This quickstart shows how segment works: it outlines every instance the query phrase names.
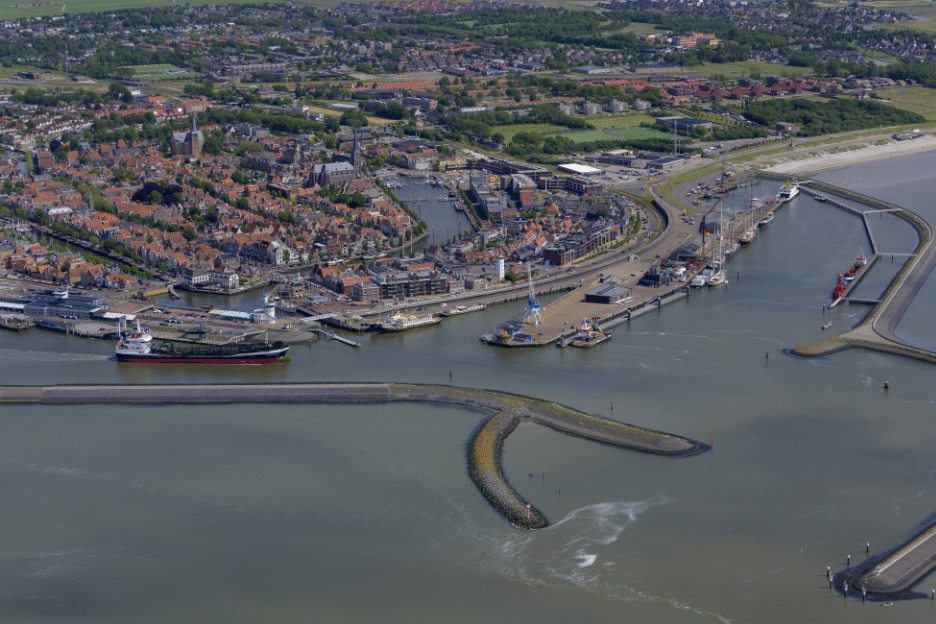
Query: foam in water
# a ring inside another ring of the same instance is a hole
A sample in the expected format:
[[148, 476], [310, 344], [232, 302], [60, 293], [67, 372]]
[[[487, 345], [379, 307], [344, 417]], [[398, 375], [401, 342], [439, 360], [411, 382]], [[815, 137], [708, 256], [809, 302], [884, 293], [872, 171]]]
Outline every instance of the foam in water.
[[567, 583], [604, 596], [626, 602], [634, 601], [665, 604], [676, 610], [688, 612], [726, 624], [732, 621], [718, 614], [691, 606], [676, 598], [649, 594], [643, 589], [622, 584], [615, 572], [615, 552], [606, 548], [616, 542], [628, 526], [637, 521], [639, 516], [651, 508], [667, 504], [670, 500], [661, 498], [634, 502], [599, 503], [574, 510], [560, 521], [545, 530], [515, 536], [502, 544], [501, 555], [507, 560], [503, 572], [532, 585], [559, 587]]
[[502, 547], [501, 553], [507, 560], [507, 573], [533, 583], [542, 583], [557, 579], [563, 579], [577, 585], [591, 584], [601, 579], [600, 570], [587, 577], [582, 572], [598, 563], [604, 566], [609, 562], [601, 558], [606, 555], [605, 547], [617, 541], [627, 526], [637, 521], [638, 516], [649, 509], [668, 503], [663, 499], [651, 501], [598, 503], [574, 510], [561, 520], [547, 529], [509, 539]]

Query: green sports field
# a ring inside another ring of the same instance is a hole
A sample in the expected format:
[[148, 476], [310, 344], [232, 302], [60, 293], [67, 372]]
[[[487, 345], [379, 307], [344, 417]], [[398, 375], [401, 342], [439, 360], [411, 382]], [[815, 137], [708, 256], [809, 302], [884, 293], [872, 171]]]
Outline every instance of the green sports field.
[[600, 132], [590, 131], [578, 131], [574, 132], [568, 132], [553, 136], [561, 136], [572, 140], [577, 143], [586, 143], [600, 141], [610, 141], [616, 138]]
[[492, 133], [501, 133], [507, 142], [510, 142], [515, 135], [521, 132], [537, 134], [553, 134], [567, 129], [563, 126], [551, 124], [515, 124], [511, 125], [497, 126], [492, 129]]
[[643, 139], [661, 138], [668, 139], [672, 138], [672, 135], [652, 129], [639, 127], [623, 128], [607, 130], [604, 134], [612, 135], [617, 138], [624, 139], [632, 139], [636, 140]]
[[150, 82], [166, 80], [179, 80], [197, 78], [201, 76], [197, 72], [193, 72], [168, 64], [132, 66], [130, 68], [133, 72], [133, 80]]
[[623, 115], [610, 115], [591, 118], [587, 121], [598, 129], [623, 128], [638, 126], [644, 123], [653, 123], [656, 118], [640, 113], [632, 113]]

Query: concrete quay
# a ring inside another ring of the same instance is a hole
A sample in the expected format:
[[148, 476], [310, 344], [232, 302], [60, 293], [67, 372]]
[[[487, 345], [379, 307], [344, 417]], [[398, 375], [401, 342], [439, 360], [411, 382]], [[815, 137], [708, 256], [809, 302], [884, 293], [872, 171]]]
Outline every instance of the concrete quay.
[[[637, 248], [618, 251], [593, 263], [591, 270], [576, 275], [578, 288], [540, 309], [542, 321], [538, 326], [527, 325], [521, 332], [534, 337], [531, 342], [497, 340], [497, 331], [493, 332], [488, 343], [495, 346], [510, 348], [541, 347], [558, 343], [572, 336], [578, 331], [583, 319], [597, 319], [601, 328], [609, 328], [686, 297], [688, 282], [695, 273], [688, 273], [686, 283], [674, 282], [663, 288], [637, 285], [639, 280], [649, 267], [670, 256], [678, 248], [699, 236], [698, 225], [686, 223], [681, 219], [683, 210], [658, 194], [656, 187], [650, 186], [650, 191], [658, 212], [654, 213], [655, 232], [648, 241]], [[758, 229], [758, 222], [784, 205], [765, 202], [724, 226], [726, 241], [735, 241], [748, 229]], [[601, 284], [612, 284], [631, 289], [630, 295], [623, 301], [613, 304], [590, 303], [585, 301], [585, 294]], [[710, 240], [706, 245], [701, 265], [711, 261], [716, 252]], [[518, 323], [522, 318], [522, 312], [503, 324]]]
[[587, 414], [556, 403], [503, 392], [433, 385], [386, 383], [334, 383], [319, 384], [96, 385], [43, 386], [0, 386], [0, 404], [220, 404], [243, 403], [355, 403], [422, 402], [457, 405], [489, 414], [469, 441], [467, 455], [470, 476], [489, 503], [512, 524], [520, 528], [533, 529], [549, 526], [545, 516], [527, 501], [505, 480], [501, 463], [502, 443], [517, 426], [526, 423], [544, 426], [566, 434], [627, 449], [673, 457], [686, 457], [709, 450], [709, 445], [672, 434], [638, 427]]

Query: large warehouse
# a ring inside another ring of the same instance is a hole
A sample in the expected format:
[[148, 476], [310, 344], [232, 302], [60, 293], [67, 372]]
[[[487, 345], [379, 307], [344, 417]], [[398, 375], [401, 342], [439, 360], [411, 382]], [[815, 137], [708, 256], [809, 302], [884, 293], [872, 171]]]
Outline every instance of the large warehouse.
[[603, 170], [593, 167], [575, 163], [558, 164], [558, 170], [575, 175], [586, 176], [595, 176], [604, 174]]

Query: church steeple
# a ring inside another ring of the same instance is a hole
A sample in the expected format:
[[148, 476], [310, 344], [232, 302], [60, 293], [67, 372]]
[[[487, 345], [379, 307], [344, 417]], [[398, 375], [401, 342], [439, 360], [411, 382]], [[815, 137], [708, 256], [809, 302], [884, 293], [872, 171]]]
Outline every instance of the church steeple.
[[355, 170], [360, 171], [361, 166], [362, 154], [358, 140], [357, 129], [354, 129], [354, 136], [352, 152], [352, 164]]

